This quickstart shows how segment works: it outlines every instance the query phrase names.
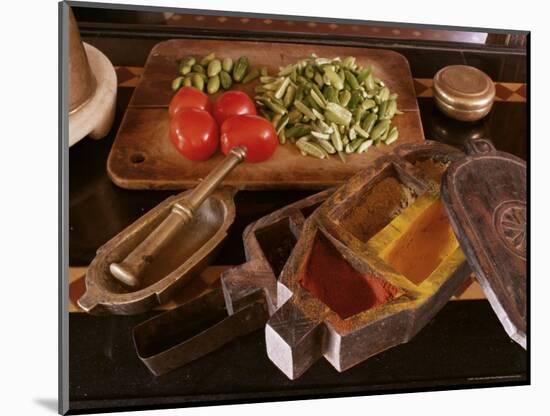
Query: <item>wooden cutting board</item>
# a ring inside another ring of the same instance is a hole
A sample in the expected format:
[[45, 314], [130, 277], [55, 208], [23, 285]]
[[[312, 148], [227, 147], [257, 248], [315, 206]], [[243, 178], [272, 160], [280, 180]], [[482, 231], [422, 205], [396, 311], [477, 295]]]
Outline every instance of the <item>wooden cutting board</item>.
[[[279, 67], [295, 62], [314, 53], [321, 57], [355, 56], [360, 65], [372, 65], [377, 76], [383, 80], [391, 90], [399, 95], [398, 108], [405, 114], [395, 116], [392, 123], [398, 127], [400, 134], [399, 139], [390, 146], [371, 147], [367, 153], [348, 155], [346, 163], [342, 163], [337, 156], [322, 160], [301, 155], [298, 149], [292, 144], [281, 145], [269, 161], [256, 164], [240, 164], [223, 182], [241, 189], [321, 189], [340, 184], [380, 155], [389, 153], [399, 144], [424, 141], [424, 137], [410, 69], [406, 58], [394, 51], [346, 47], [281, 43], [210, 40], [179, 39], [161, 42], [153, 48], [147, 60], [141, 80], [135, 90], [109, 155], [107, 172], [116, 185], [129, 189], [186, 189], [194, 186], [212, 170], [223, 158], [221, 152], [204, 162], [192, 162], [180, 155], [171, 144], [168, 133], [169, 128], [168, 105], [172, 96], [171, 82], [177, 75], [177, 60], [189, 54], [200, 58], [214, 51], [218, 57], [230, 57], [235, 60], [242, 55], [248, 56], [252, 68], [268, 67], [270, 74], [275, 74]], [[234, 84], [233, 88], [242, 90], [253, 96], [258, 81], [247, 84]]]

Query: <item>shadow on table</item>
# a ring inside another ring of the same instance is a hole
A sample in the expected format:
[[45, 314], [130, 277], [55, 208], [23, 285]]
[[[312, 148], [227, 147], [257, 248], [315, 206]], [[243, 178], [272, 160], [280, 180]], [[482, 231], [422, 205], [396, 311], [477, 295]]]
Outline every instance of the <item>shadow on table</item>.
[[34, 398], [34, 402], [40, 405], [49, 411], [50, 411], [55, 414], [59, 413], [58, 412], [58, 400], [54, 398]]

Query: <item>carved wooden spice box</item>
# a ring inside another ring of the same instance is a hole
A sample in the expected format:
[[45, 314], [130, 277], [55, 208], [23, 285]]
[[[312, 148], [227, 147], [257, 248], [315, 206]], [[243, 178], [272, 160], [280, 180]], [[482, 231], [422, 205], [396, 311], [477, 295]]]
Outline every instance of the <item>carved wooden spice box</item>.
[[277, 308], [266, 325], [266, 347], [269, 358], [291, 379], [299, 378], [319, 357], [324, 357], [339, 371], [343, 371], [380, 352], [411, 339], [447, 302], [469, 274], [471, 265], [504, 327], [512, 338], [525, 348], [525, 284], [526, 274], [525, 251], [525, 162], [510, 155], [495, 151], [491, 143], [484, 140], [477, 140], [469, 144], [467, 156], [453, 148], [436, 142], [397, 148], [394, 155], [380, 158], [341, 187], [306, 220], [300, 238], [279, 277], [277, 285]]

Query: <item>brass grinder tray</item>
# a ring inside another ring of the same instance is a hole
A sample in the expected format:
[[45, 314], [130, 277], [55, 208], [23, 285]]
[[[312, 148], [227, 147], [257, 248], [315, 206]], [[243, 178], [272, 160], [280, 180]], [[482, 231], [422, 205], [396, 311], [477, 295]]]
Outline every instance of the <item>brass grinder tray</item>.
[[86, 292], [78, 301], [79, 306], [87, 312], [95, 314], [137, 314], [148, 310], [171, 299], [190, 279], [208, 265], [225, 237], [235, 217], [235, 208], [233, 200], [235, 188], [221, 188], [212, 193], [197, 211], [193, 219], [162, 251], [146, 268], [140, 277], [142, 284], [136, 290], [125, 286], [112, 276], [108, 268], [111, 263], [121, 261], [163, 221], [170, 212], [173, 204], [183, 199], [189, 191], [181, 193], [165, 200], [98, 249], [97, 253], [86, 274]]

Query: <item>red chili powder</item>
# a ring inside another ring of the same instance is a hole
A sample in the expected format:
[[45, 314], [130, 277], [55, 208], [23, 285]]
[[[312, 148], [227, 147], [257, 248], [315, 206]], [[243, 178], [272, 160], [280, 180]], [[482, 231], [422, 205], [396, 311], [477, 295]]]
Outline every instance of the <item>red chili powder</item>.
[[340, 316], [340, 318], [345, 319], [356, 314], [387, 302], [394, 298], [400, 289], [373, 275], [360, 273], [347, 262], [326, 236], [319, 232], [316, 236], [307, 262], [303, 268], [299, 281], [302, 286]]

